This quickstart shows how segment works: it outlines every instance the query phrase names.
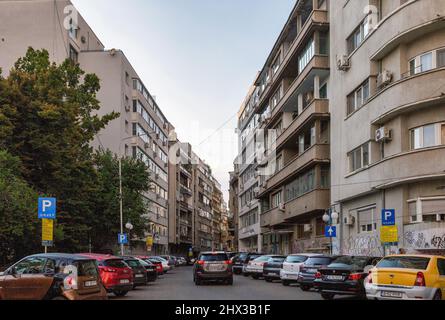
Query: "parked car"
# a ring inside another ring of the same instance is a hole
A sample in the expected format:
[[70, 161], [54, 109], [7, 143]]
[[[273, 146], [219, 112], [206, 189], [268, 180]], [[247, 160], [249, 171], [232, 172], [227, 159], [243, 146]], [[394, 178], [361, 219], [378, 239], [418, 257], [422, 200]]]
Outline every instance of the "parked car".
[[107, 293], [101, 281], [98, 268], [95, 260], [76, 255], [66, 254], [40, 254], [27, 257], [19, 261], [0, 274], [0, 300], [107, 300]]
[[147, 272], [145, 268], [137, 258], [125, 256], [121, 257], [128, 266], [132, 269], [133, 273], [133, 289], [137, 287], [138, 286], [143, 286], [147, 285], [148, 282], [147, 277]]
[[158, 275], [157, 266], [149, 261], [146, 261], [142, 259], [136, 258], [142, 265], [145, 269], [146, 270], [147, 282], [153, 282], [157, 280]]
[[272, 282], [275, 280], [281, 280], [280, 277], [280, 272], [282, 268], [284, 262], [286, 258], [286, 256], [275, 256], [271, 258], [264, 264], [263, 269], [263, 276], [266, 282]]
[[246, 268], [246, 272], [250, 275], [251, 275], [253, 279], [258, 280], [259, 278], [263, 277], [263, 272], [264, 264], [270, 260], [270, 259], [283, 257], [282, 256], [276, 255], [265, 255], [249, 261]]
[[336, 259], [328, 266], [320, 269], [317, 273], [314, 282], [314, 288], [319, 291], [324, 299], [328, 300], [332, 300], [335, 295], [343, 295], [354, 296], [358, 298], [366, 298], [366, 293], [364, 283], [370, 271], [382, 258], [361, 256], [343, 256]]
[[168, 260], [168, 264], [172, 270], [173, 269], [174, 269], [176, 265], [176, 258], [172, 256], [167, 255], [164, 255], [160, 256], [160, 257], [166, 260], [167, 262]]
[[316, 276], [319, 269], [326, 267], [331, 264], [334, 260], [338, 258], [338, 256], [315, 256], [313, 257], [309, 257], [306, 261], [300, 268], [299, 276], [298, 279], [298, 283], [300, 287], [303, 291], [308, 291], [313, 287]]
[[389, 300], [445, 300], [445, 257], [439, 256], [413, 255], [398, 255], [396, 256], [389, 256], [380, 261], [375, 268], [372, 269], [365, 284], [366, 292], [368, 299]]
[[242, 252], [244, 253], [239, 253], [231, 258], [233, 267], [233, 273], [237, 275], [242, 274], [243, 270], [243, 266], [246, 259], [249, 254], [250, 253]]
[[183, 257], [178, 257], [179, 266], [183, 266], [187, 265], [187, 262], [185, 258]]
[[288, 286], [293, 283], [297, 283], [300, 270], [300, 268], [308, 258], [316, 256], [320, 256], [322, 254], [302, 253], [300, 254], [293, 254], [288, 256], [283, 263], [283, 267], [280, 272], [280, 277], [282, 281], [283, 286]]
[[233, 285], [233, 276], [232, 263], [225, 252], [202, 252], [199, 256], [197, 261], [194, 266], [194, 282], [197, 286], [201, 285], [203, 281], [222, 281], [229, 285]]
[[246, 277], [250, 276], [251, 274], [247, 271], [247, 267], [250, 261], [254, 260], [264, 255], [265, 254], [257, 253], [249, 253], [243, 262], [242, 274]]
[[131, 268], [125, 263], [123, 259], [110, 255], [94, 254], [88, 253], [80, 254], [80, 255], [97, 261], [100, 274], [103, 283], [107, 292], [112, 293], [119, 297], [125, 296], [127, 293], [133, 289], [133, 272]]
[[160, 261], [162, 264], [164, 274], [168, 273], [172, 268], [169, 264], [169, 262], [165, 259], [161, 257], [157, 256], [151, 256], [153, 257], [149, 257], [149, 259], [152, 259]]

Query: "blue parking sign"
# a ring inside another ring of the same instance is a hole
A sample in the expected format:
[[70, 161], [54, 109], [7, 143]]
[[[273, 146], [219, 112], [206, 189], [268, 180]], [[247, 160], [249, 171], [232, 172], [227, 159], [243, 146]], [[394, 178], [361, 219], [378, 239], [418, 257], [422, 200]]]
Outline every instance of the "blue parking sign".
[[330, 238], [336, 238], [337, 236], [337, 228], [334, 226], [327, 226], [325, 229], [325, 237]]
[[123, 244], [128, 244], [128, 235], [124, 233], [125, 234], [120, 234], [119, 232], [118, 237], [118, 242], [120, 245]]
[[382, 212], [382, 225], [385, 226], [392, 226], [396, 225], [396, 221], [395, 210], [393, 209], [383, 209]]
[[48, 219], [55, 220], [56, 218], [56, 198], [39, 198], [38, 201], [38, 218], [41, 219]]

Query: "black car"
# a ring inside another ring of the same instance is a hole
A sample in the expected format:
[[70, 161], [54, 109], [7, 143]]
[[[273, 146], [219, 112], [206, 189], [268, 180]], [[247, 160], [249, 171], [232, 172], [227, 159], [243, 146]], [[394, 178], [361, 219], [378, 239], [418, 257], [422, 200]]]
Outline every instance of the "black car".
[[272, 282], [275, 280], [280, 280], [280, 272], [282, 268], [284, 262], [286, 258], [286, 256], [274, 256], [265, 263], [263, 267], [263, 276], [266, 282]]
[[138, 286], [143, 286], [147, 285], [148, 280], [147, 279], [147, 273], [145, 268], [138, 259], [131, 257], [121, 257], [128, 266], [132, 269], [133, 273], [133, 284], [134, 282], [133, 288], [135, 288]]
[[194, 282], [198, 287], [204, 281], [222, 281], [229, 285], [233, 285], [233, 274], [232, 263], [225, 252], [204, 252], [199, 255], [199, 257], [194, 266]]
[[147, 276], [147, 282], [152, 282], [156, 281], [158, 277], [158, 273], [156, 265], [152, 263], [148, 260], [138, 259], [143, 266], [145, 267]]
[[247, 271], [246, 273], [246, 268], [250, 261], [254, 260], [262, 256], [264, 256], [264, 254], [258, 253], [248, 253], [246, 257], [243, 261], [242, 273], [245, 277], [249, 277], [250, 275]]
[[234, 274], [238, 274], [236, 275], [242, 274], [244, 262], [247, 257], [249, 253], [239, 253], [233, 257], [232, 257], [231, 261], [232, 259], [233, 270]]
[[324, 299], [328, 300], [332, 300], [335, 295], [345, 295], [354, 296], [358, 298], [366, 298], [366, 293], [364, 285], [364, 281], [369, 274], [369, 270], [373, 268], [381, 259], [376, 257], [354, 256], [343, 256], [334, 260], [331, 264], [324, 268], [319, 269], [314, 280], [314, 288], [319, 291]]
[[313, 288], [317, 273], [321, 268], [325, 268], [338, 258], [340, 256], [314, 256], [308, 258], [304, 264], [300, 268], [298, 283], [300, 287], [303, 291], [308, 291]]

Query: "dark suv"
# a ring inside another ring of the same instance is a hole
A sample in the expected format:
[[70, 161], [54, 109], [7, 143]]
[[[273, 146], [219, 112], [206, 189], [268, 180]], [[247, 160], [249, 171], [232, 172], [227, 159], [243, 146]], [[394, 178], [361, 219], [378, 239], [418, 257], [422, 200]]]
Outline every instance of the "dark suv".
[[197, 286], [201, 285], [202, 281], [222, 281], [229, 285], [233, 285], [233, 274], [232, 263], [225, 252], [204, 252], [199, 255], [199, 257], [194, 266], [194, 281]]

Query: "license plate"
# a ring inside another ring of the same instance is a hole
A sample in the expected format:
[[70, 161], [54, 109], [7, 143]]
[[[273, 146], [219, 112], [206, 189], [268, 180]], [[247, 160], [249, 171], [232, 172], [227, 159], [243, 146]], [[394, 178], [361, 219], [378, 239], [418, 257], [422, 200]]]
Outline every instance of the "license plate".
[[97, 281], [88, 281], [84, 283], [85, 288], [86, 287], [90, 287], [97, 286]]
[[344, 280], [344, 277], [343, 276], [333, 275], [329, 275], [325, 278], [328, 280], [331, 280], [340, 281]]
[[307, 272], [311, 273], [315, 273], [319, 270], [317, 269], [307, 269], [306, 268]]
[[120, 280], [120, 283], [123, 284], [129, 284], [130, 282], [131, 281], [127, 279], [124, 279]]
[[141, 274], [137, 274], [136, 277], [137, 278], [142, 278], [145, 276]]
[[222, 271], [224, 270], [224, 266], [218, 265], [209, 265], [208, 270], [211, 271]]
[[404, 295], [400, 292], [383, 291], [382, 291], [381, 295], [382, 297], [397, 298], [402, 298], [403, 296]]

